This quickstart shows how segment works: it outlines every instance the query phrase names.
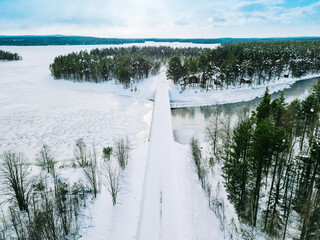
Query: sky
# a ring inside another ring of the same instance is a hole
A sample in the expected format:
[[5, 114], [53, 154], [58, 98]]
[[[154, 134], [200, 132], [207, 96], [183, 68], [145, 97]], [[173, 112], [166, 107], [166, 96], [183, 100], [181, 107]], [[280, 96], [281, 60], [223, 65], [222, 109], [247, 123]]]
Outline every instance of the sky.
[[54, 34], [127, 38], [208, 38], [231, 37], [284, 37], [307, 36], [320, 36], [320, 0], [183, 0], [0, 0], [0, 35], [49, 35]]

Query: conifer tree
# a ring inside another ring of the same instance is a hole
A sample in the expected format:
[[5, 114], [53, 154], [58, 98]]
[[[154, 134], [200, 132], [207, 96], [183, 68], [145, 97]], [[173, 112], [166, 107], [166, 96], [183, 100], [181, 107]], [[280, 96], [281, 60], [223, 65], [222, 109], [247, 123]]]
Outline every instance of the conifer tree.
[[231, 145], [230, 155], [229, 159], [226, 159], [223, 168], [224, 175], [226, 180], [226, 186], [229, 193], [228, 197], [232, 203], [233, 202], [238, 213], [241, 217], [248, 218], [248, 213], [246, 213], [248, 202], [248, 196], [249, 192], [248, 188], [249, 172], [250, 167], [249, 164], [249, 151], [252, 143], [253, 131], [253, 119], [247, 118], [240, 122], [233, 132], [233, 137]]
[[270, 163], [272, 159], [272, 155], [274, 134], [274, 126], [268, 118], [265, 118], [258, 123], [254, 133], [253, 139], [251, 156], [252, 172], [253, 190], [252, 188], [253, 218], [253, 226], [256, 226], [258, 210], [259, 209], [260, 191], [263, 177], [267, 168]]
[[269, 93], [268, 87], [267, 87], [264, 95], [262, 100], [258, 106], [256, 110], [256, 122], [258, 123], [265, 119], [265, 118], [269, 118], [270, 114], [271, 106], [271, 95]]
[[184, 69], [182, 65], [181, 61], [179, 57], [175, 56], [176, 57], [173, 57], [169, 60], [167, 72], [167, 77], [168, 79], [172, 79], [175, 83], [176, 82], [184, 75]]

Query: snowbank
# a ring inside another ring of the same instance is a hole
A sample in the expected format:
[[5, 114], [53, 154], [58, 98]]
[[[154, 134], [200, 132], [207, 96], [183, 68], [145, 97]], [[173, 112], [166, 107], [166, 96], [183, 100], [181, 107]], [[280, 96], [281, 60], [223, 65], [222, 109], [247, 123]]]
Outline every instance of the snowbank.
[[171, 82], [170, 89], [171, 108], [180, 108], [187, 107], [206, 106], [211, 105], [232, 103], [249, 101], [263, 96], [267, 86], [270, 94], [281, 91], [287, 88], [290, 88], [292, 84], [298, 81], [312, 78], [319, 77], [319, 74], [310, 74], [300, 78], [280, 78], [279, 80], [275, 80], [265, 84], [252, 86], [245, 85], [233, 87], [229, 87], [229, 89], [219, 89], [206, 91], [199, 88], [192, 89], [192, 88], [187, 89], [181, 93], [179, 87], [175, 85]]

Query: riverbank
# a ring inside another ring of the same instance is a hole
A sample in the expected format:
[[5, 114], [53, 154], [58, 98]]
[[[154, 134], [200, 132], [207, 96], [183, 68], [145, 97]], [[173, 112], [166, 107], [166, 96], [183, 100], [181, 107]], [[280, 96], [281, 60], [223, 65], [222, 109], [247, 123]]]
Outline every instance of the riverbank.
[[177, 86], [170, 82], [170, 89], [169, 91], [171, 103], [171, 108], [195, 107], [204, 106], [216, 105], [249, 101], [263, 96], [266, 89], [268, 87], [270, 95], [271, 94], [278, 92], [291, 87], [295, 82], [305, 80], [316, 78], [320, 77], [320, 74], [310, 74], [300, 78], [283, 78], [259, 85], [249, 86], [241, 86], [230, 87], [227, 89], [217, 89], [206, 91], [198, 87], [194, 88], [186, 89], [185, 91], [181, 92], [178, 86]]

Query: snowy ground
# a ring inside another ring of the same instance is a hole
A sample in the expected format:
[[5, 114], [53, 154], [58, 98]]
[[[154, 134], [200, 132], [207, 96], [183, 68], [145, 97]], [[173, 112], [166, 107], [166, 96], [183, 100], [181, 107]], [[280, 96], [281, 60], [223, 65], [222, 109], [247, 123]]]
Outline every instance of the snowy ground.
[[198, 182], [192, 165], [188, 146], [175, 143], [173, 139], [169, 99], [166, 80], [160, 77], [155, 99], [150, 138], [150, 142], [134, 150], [130, 159], [126, 175], [128, 179], [125, 193], [121, 200], [121, 204], [112, 208], [110, 197], [104, 193], [100, 195], [98, 200], [91, 206], [93, 219], [93, 226], [87, 230], [82, 239], [184, 239], [207, 239], [224, 239], [221, 231], [219, 222], [213, 211], [208, 208], [208, 201]]
[[[73, 156], [73, 146], [76, 139], [83, 137], [86, 142], [90, 144], [94, 142], [98, 147], [109, 145], [116, 138], [128, 135], [131, 141], [135, 146], [147, 141], [151, 119], [152, 107], [152, 102], [144, 98], [133, 98], [123, 97], [109, 89], [108, 85], [84, 83], [79, 84], [68, 81], [56, 81], [51, 77], [48, 67], [56, 55], [97, 47], [95, 46], [67, 46], [55, 47], [1, 47], [16, 52], [23, 57], [23, 61], [9, 62], [0, 62], [0, 151], [16, 149], [22, 151], [32, 160], [43, 143], [47, 143], [52, 147], [57, 159], [66, 159]], [[122, 86], [116, 85], [115, 89], [122, 90]]]

